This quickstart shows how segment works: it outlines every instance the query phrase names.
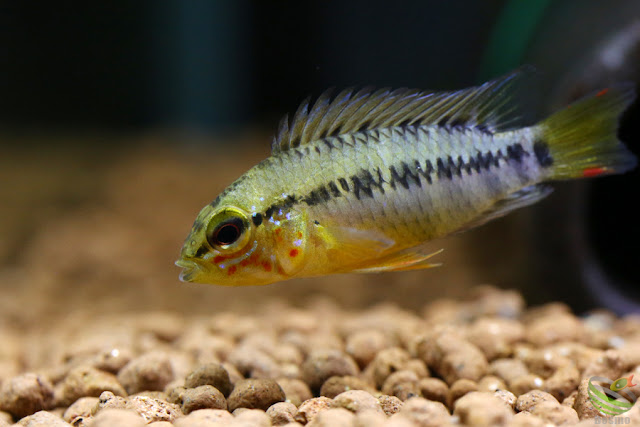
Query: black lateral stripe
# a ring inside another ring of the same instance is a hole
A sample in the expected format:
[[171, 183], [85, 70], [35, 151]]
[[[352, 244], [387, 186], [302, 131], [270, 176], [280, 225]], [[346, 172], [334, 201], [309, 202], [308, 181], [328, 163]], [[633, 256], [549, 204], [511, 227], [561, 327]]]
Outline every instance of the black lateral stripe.
[[330, 190], [331, 190], [331, 194], [335, 197], [340, 197], [341, 195], [341, 193], [334, 181], [330, 181], [328, 185]]
[[550, 153], [548, 144], [542, 140], [537, 140], [533, 145], [534, 153], [539, 164], [543, 167], [549, 167], [553, 165], [554, 161]]
[[349, 186], [345, 178], [339, 178], [338, 181], [339, 182], [341, 186], [344, 191], [349, 192], [350, 190]]

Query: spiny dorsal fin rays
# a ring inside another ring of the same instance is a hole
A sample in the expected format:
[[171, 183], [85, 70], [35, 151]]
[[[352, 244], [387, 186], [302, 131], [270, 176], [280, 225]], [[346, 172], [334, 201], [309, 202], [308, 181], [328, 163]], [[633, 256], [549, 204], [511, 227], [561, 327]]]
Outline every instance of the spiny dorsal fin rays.
[[405, 88], [393, 90], [386, 88], [374, 91], [370, 88], [364, 88], [355, 93], [352, 88], [344, 90], [331, 100], [331, 91], [324, 92], [309, 110], [310, 100], [306, 99], [299, 107], [290, 123], [286, 118], [281, 122], [277, 134], [272, 141], [272, 148], [274, 152], [287, 150], [327, 136], [332, 136], [368, 130], [401, 126], [436, 125], [445, 126], [449, 125], [480, 126], [491, 132], [507, 129], [520, 118], [516, 115], [517, 104], [513, 103], [513, 87], [518, 80], [531, 73], [532, 68], [524, 67], [505, 76], [468, 89], [450, 92], [425, 92]]

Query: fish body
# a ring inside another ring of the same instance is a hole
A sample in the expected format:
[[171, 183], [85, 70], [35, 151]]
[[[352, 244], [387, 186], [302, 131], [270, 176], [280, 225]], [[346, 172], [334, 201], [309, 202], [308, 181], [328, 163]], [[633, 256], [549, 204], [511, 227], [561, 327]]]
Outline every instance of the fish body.
[[345, 91], [332, 98], [324, 93], [311, 108], [304, 102], [290, 123], [285, 117], [272, 145], [272, 155], [245, 173], [199, 213], [176, 264], [184, 268], [181, 280], [230, 285], [265, 284], [287, 279], [350, 272], [401, 271], [434, 266], [424, 245], [433, 239], [469, 229], [544, 198], [551, 191], [547, 181], [588, 177], [623, 172], [635, 166], [635, 158], [616, 138], [618, 117], [634, 98], [633, 88], [626, 85], [601, 91], [532, 126], [518, 127], [515, 123], [513, 88], [528, 72], [520, 70], [483, 85], [459, 91], [426, 93], [414, 90]]
[[622, 377], [616, 380], [611, 384], [610, 389], [613, 391], [619, 391], [623, 390], [627, 388], [633, 387], [637, 385], [637, 383], [632, 383], [633, 378], [634, 374], [632, 374], [627, 377]]

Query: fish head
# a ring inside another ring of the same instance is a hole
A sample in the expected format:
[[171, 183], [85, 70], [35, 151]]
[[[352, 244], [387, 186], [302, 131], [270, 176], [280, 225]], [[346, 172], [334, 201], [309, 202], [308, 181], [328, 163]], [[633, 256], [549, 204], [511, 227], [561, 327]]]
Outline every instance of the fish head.
[[267, 218], [242, 206], [237, 203], [222, 203], [207, 206], [201, 210], [183, 246], [180, 257], [175, 264], [184, 269], [179, 277], [182, 281], [230, 286], [261, 285], [288, 279], [302, 267], [304, 257], [305, 227], [289, 214], [275, 212]]

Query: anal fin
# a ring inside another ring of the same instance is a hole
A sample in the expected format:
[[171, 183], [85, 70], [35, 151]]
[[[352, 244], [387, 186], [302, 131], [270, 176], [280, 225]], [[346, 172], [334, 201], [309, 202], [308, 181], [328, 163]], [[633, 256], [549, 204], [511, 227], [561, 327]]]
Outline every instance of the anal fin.
[[550, 186], [542, 184], [538, 184], [523, 188], [508, 195], [505, 198], [498, 201], [488, 210], [475, 219], [456, 231], [456, 234], [475, 228], [493, 220], [501, 217], [515, 210], [535, 203], [548, 196], [553, 190]]

